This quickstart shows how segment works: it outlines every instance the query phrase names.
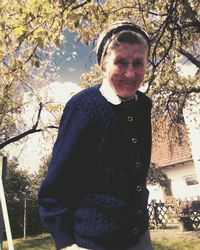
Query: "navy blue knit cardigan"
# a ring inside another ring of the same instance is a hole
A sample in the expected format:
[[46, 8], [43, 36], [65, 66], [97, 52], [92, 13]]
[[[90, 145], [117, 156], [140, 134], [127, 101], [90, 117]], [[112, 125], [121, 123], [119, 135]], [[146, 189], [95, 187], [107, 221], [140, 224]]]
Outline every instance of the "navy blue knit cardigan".
[[108, 102], [99, 91], [99, 85], [82, 91], [72, 97], [65, 107], [62, 117], [59, 130], [46, 177], [41, 186], [39, 193], [39, 212], [46, 225], [47, 229], [53, 236], [57, 250], [75, 243], [81, 247], [96, 250], [121, 250], [136, 245], [139, 237], [148, 229], [148, 214], [147, 209], [148, 191], [146, 187], [146, 179], [149, 167], [151, 150], [151, 100], [142, 93], [137, 91], [138, 101], [123, 102], [119, 105], [114, 105]]

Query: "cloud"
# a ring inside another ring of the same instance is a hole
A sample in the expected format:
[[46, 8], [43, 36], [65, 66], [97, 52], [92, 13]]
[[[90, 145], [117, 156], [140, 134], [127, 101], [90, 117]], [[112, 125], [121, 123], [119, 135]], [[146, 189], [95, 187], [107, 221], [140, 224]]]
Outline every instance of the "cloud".
[[70, 72], [70, 73], [75, 71], [75, 68], [71, 67], [67, 70]]
[[[9, 158], [12, 158], [13, 156], [18, 157], [19, 167], [25, 169], [30, 172], [38, 171], [39, 166], [42, 162], [42, 158], [51, 153], [54, 142], [57, 134], [57, 130], [53, 129], [48, 132], [42, 133], [37, 133], [30, 135], [24, 140], [20, 141], [19, 144], [12, 144], [8, 145], [5, 149], [6, 152], [9, 152]], [[43, 103], [49, 103], [59, 104], [63, 107], [68, 100], [75, 94], [79, 92], [82, 89], [76, 83], [68, 82], [60, 83], [62, 82], [54, 82], [38, 90], [39, 95], [35, 96], [28, 95], [27, 92], [24, 97], [28, 103], [24, 110], [23, 119], [25, 123], [30, 128], [36, 120], [32, 118], [37, 115], [40, 100]], [[41, 124], [45, 127], [47, 125], [55, 123], [55, 117], [49, 110], [44, 108], [42, 112], [41, 120]], [[59, 120], [63, 109], [61, 109], [58, 115]]]
[[181, 70], [180, 71], [180, 75], [185, 76], [194, 76], [197, 71], [198, 68], [193, 64], [191, 63], [187, 63], [185, 64], [178, 64], [178, 66], [179, 66]]
[[72, 58], [70, 56], [65, 59], [67, 62], [71, 61]]

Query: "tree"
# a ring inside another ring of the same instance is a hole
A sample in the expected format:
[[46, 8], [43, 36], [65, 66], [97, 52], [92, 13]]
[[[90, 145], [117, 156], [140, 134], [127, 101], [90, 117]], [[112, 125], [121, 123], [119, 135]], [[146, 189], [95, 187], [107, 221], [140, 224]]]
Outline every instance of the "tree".
[[157, 185], [157, 184], [164, 188], [168, 185], [169, 185], [170, 181], [171, 181], [163, 171], [161, 168], [154, 166], [156, 165], [152, 163], [148, 174], [147, 183], [149, 185]]
[[44, 179], [47, 172], [48, 164], [49, 164], [50, 156], [47, 156], [47, 157], [43, 159], [43, 163], [40, 166], [38, 171], [31, 176], [31, 186], [29, 190], [30, 192], [29, 200], [27, 204], [28, 204], [27, 208], [29, 221], [27, 223], [27, 229], [28, 235], [38, 234], [43, 232], [46, 230], [44, 224], [41, 220], [39, 215], [38, 202], [38, 192], [42, 182]]
[[[40, 86], [43, 86], [56, 77], [56, 68], [53, 61], [53, 55], [60, 50], [59, 46], [66, 40], [62, 32], [68, 27], [73, 26], [74, 22], [71, 15], [76, 9], [81, 8], [90, 1], [83, 2], [75, 1], [70, 1], [56, 0], [58, 1], [44, 0], [39, 1], [33, 0], [3, 0], [0, 4], [0, 77], [0, 124], [1, 128], [0, 137], [0, 150], [7, 145], [23, 138], [29, 134], [44, 131], [40, 126], [40, 117], [42, 108], [44, 108], [44, 103], [40, 103], [40, 99], [36, 89]], [[36, 120], [31, 128], [27, 128], [21, 119], [21, 115], [24, 104], [23, 99], [23, 93], [31, 90], [34, 95], [38, 96], [38, 115]]]
[[[159, 0], [126, 0], [108, 1], [88, 0], [83, 1], [73, 0], [40, 0], [3, 0], [0, 4], [0, 76], [0, 124], [1, 128], [0, 141], [1, 148], [8, 144], [18, 140], [30, 133], [42, 131], [37, 120], [31, 129], [17, 125], [16, 121], [20, 120], [20, 115], [23, 107], [22, 96], [23, 92], [31, 90], [34, 95], [37, 88], [49, 80], [53, 78], [56, 68], [52, 60], [54, 53], [61, 53], [62, 46], [66, 41], [63, 33], [65, 29], [78, 32], [76, 39], [94, 48], [96, 38], [101, 30], [110, 22], [121, 19], [127, 19], [139, 24], [150, 34], [152, 45], [149, 65], [145, 83], [146, 91], [154, 100], [154, 108], [153, 113], [154, 121], [167, 116], [171, 118], [172, 124], [180, 124], [183, 120], [183, 109], [190, 104], [191, 100], [200, 101], [196, 96], [200, 91], [199, 80], [200, 76], [199, 43], [200, 22], [199, 17], [199, 0], [169, 0], [165, 1]], [[189, 62], [199, 68], [194, 76], [186, 77], [179, 74], [180, 69], [179, 64]], [[93, 76], [99, 75], [95, 65], [90, 74], [83, 75], [83, 84], [94, 83]], [[39, 108], [38, 117], [42, 106], [38, 104]]]
[[30, 186], [30, 179], [26, 171], [21, 171], [17, 169], [18, 165], [17, 160], [18, 159], [14, 158], [10, 161], [8, 161], [7, 170], [6, 176], [4, 184], [5, 194], [9, 217], [11, 229], [13, 237], [19, 237], [23, 235], [23, 228], [24, 208], [24, 201], [26, 195], [27, 195], [29, 184]]
[[[200, 100], [199, 96], [200, 90], [199, 80], [200, 78], [200, 62], [199, 58], [200, 54], [199, 39], [200, 28], [199, 13], [199, 1], [181, 0], [164, 1], [158, 0], [153, 0], [149, 1], [145, 0], [137, 1], [111, 1], [107, 0], [103, 5], [96, 5], [96, 8], [93, 7], [86, 28], [83, 28], [85, 24], [84, 21], [78, 28], [80, 39], [84, 42], [92, 41], [94, 44], [94, 38], [107, 23], [121, 19], [127, 19], [136, 23], [143, 27], [150, 35], [152, 45], [149, 65], [145, 83], [146, 89], [146, 93], [151, 96], [154, 102], [153, 116], [154, 124], [154, 132], [158, 127], [157, 121], [163, 120], [159, 124], [159, 130], [162, 122], [164, 125], [166, 119], [171, 121], [169, 129], [178, 127], [181, 131], [179, 124], [183, 124], [183, 109], [190, 106], [192, 100], [199, 104]], [[180, 65], [184, 63], [190, 63], [196, 66], [197, 71], [195, 76], [184, 76], [180, 74]], [[87, 5], [82, 12], [83, 19], [89, 11], [89, 5]], [[83, 83], [87, 83], [89, 77], [87, 72], [83, 77]], [[95, 74], [95, 69], [91, 69], [91, 76]]]
[[43, 172], [42, 177], [38, 174], [31, 174], [24, 170], [18, 168], [18, 163], [16, 157], [8, 161], [6, 177], [4, 183], [4, 187], [7, 206], [10, 224], [13, 237], [16, 238], [22, 237], [24, 233], [24, 225], [26, 229], [26, 235], [30, 235], [37, 234], [44, 232], [44, 227], [40, 219], [38, 210], [37, 199], [38, 190], [41, 182], [41, 178], [45, 177]]

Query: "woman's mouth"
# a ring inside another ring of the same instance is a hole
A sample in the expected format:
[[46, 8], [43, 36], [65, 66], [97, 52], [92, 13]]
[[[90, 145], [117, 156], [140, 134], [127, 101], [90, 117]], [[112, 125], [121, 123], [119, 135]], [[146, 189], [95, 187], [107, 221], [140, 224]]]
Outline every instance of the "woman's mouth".
[[134, 80], [121, 79], [120, 78], [118, 82], [121, 84], [126, 85], [130, 85], [135, 84], [134, 81]]

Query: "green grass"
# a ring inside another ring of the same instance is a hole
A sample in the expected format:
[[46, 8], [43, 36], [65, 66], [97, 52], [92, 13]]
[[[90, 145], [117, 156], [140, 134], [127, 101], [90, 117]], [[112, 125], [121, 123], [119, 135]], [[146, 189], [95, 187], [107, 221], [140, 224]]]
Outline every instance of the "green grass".
[[[14, 240], [14, 249], [17, 250], [55, 250], [54, 244], [52, 239], [49, 235], [45, 234], [40, 235], [35, 237], [28, 237], [25, 239], [20, 239]], [[8, 246], [6, 241], [3, 245], [3, 249], [8, 250]]]
[[200, 240], [184, 240], [180, 241], [170, 240], [161, 240], [163, 241], [155, 240], [157, 241], [153, 241], [153, 250], [200, 250]]
[[[52, 239], [49, 235], [45, 234], [35, 237], [28, 237], [25, 239], [20, 239], [14, 240], [14, 249], [17, 250], [55, 250], [54, 244]], [[157, 240], [153, 240], [153, 250], [199, 250], [200, 248], [200, 238], [199, 240], [195, 240], [175, 241], [165, 239], [161, 241]], [[4, 242], [3, 249], [8, 250], [7, 243], [8, 242]]]

